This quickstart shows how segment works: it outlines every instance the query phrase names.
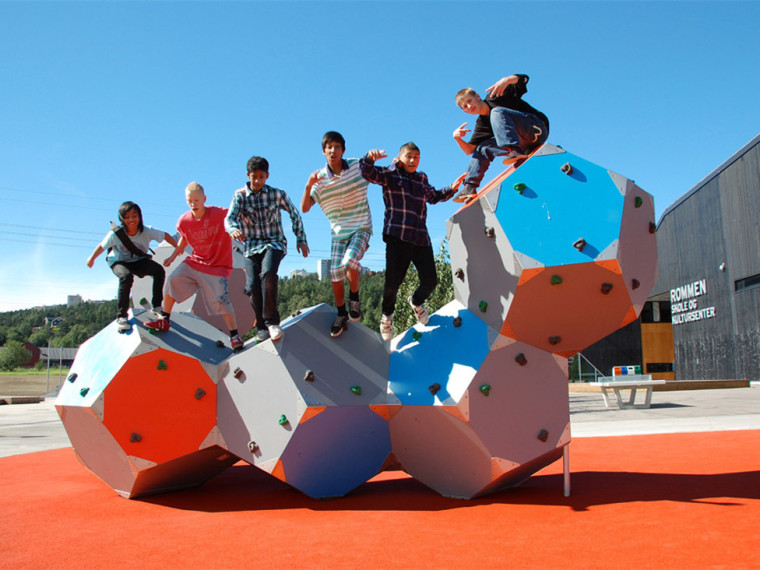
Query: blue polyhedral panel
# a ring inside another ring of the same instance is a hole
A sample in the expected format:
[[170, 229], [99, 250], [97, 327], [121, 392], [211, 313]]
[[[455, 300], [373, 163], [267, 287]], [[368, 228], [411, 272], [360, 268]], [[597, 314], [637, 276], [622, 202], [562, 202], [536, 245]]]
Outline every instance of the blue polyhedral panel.
[[309, 496], [316, 498], [340, 497], [344, 495], [379, 473], [391, 450], [389, 426], [386, 420], [365, 406], [344, 406], [329, 408], [298, 426], [281, 459], [287, 483]]
[[[514, 250], [526, 255], [546, 266], [586, 262], [591, 261], [619, 237], [624, 198], [606, 170], [573, 154], [562, 153], [542, 156], [534, 156], [523, 164], [502, 183], [495, 213], [506, 233]], [[581, 238], [585, 239], [587, 246], [579, 252], [572, 244]], [[566, 162], [572, 166], [572, 174], [566, 174], [561, 169]]]
[[141, 340], [140, 335], [135, 326], [125, 333], [118, 333], [115, 320], [80, 346], [66, 382], [62, 386], [56, 400], [56, 405], [69, 406], [89, 406], [98, 398], [109, 383], [127, 361], [140, 344]]
[[[389, 390], [405, 405], [452, 405], [459, 401], [489, 351], [488, 326], [474, 314], [455, 300], [432, 315], [427, 326], [417, 324], [400, 338], [391, 354], [389, 376]], [[430, 387], [435, 384], [440, 386], [434, 395]], [[460, 326], [455, 326], [456, 317], [462, 318]]]

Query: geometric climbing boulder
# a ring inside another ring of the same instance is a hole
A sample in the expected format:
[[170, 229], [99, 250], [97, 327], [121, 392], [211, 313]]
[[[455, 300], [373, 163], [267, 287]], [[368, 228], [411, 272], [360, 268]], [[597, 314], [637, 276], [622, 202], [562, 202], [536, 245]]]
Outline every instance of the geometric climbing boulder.
[[517, 168], [509, 167], [483, 189], [479, 200], [466, 205], [449, 220], [448, 227], [456, 298], [505, 336], [569, 357], [636, 319], [656, 278], [656, 243], [653, 223], [654, 213], [652, 197], [629, 180], [550, 144], [545, 144]]
[[[131, 331], [119, 335], [114, 322], [83, 345], [55, 404], [78, 456], [89, 469], [127, 498], [198, 485], [242, 458], [313, 498], [341, 497], [388, 467], [398, 467], [443, 496], [470, 498], [513, 486], [562, 456], [571, 439], [567, 390], [567, 358], [637, 318], [657, 275], [653, 199], [631, 181], [547, 143], [516, 168], [511, 165], [483, 187], [478, 199], [462, 207], [447, 224], [455, 300], [431, 315], [427, 325], [418, 324], [385, 344], [377, 332], [355, 322], [337, 339], [327, 334], [336, 311], [324, 304], [302, 310], [281, 322], [286, 334], [278, 341], [250, 342], [238, 353], [231, 352], [225, 326], [205, 317], [196, 300], [187, 301], [197, 316], [174, 309], [170, 331], [152, 336], [143, 324], [150, 313], [135, 308]], [[231, 290], [242, 290], [242, 276]], [[237, 305], [251, 309], [244, 296]]]
[[442, 495], [459, 498], [470, 498], [518, 484], [530, 475], [562, 456], [562, 449], [570, 440], [567, 388], [567, 359], [523, 343], [502, 337], [456, 300], [430, 316], [428, 325], [419, 324], [394, 340], [388, 388], [402, 401], [390, 419], [391, 439], [395, 457], [406, 472]]
[[216, 424], [216, 384], [218, 380], [218, 365], [232, 350], [216, 344], [225, 336], [205, 322], [191, 315], [173, 314], [171, 335], [153, 335], [142, 325], [149, 313], [137, 310], [138, 316], [131, 319], [132, 330], [119, 334], [114, 322], [83, 344], [56, 401], [56, 407], [78, 457], [87, 467], [122, 495], [129, 498], [199, 485], [239, 460], [219, 446]]
[[279, 341], [249, 342], [245, 350], [230, 357], [225, 363], [219, 388], [218, 411], [220, 432], [229, 451], [314, 498], [341, 497], [380, 472], [390, 456], [390, 439], [385, 410], [389, 350], [375, 332], [353, 322], [347, 334], [333, 339], [326, 333], [335, 317], [335, 309], [324, 304], [303, 311], [281, 323], [286, 334]]

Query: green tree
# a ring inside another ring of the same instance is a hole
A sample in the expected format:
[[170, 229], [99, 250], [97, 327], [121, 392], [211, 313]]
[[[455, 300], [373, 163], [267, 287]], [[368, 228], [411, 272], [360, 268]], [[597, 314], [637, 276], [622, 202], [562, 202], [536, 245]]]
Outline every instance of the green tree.
[[2, 348], [0, 348], [0, 370], [7, 371], [13, 370], [23, 365], [29, 361], [31, 356], [28, 350], [20, 342], [13, 340], [8, 340]]

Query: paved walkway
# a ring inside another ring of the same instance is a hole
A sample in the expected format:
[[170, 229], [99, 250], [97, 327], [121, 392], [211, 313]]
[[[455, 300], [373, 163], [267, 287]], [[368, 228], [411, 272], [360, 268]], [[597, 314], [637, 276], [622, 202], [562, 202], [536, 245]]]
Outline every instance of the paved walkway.
[[[651, 407], [647, 409], [628, 409], [606, 408], [600, 392], [570, 392], [570, 412], [573, 437], [590, 437], [733, 430], [760, 430], [760, 384], [754, 383], [753, 387], [729, 389], [654, 392]], [[0, 458], [38, 451], [68, 447], [70, 443], [54, 407], [55, 398], [48, 398], [43, 403], [6, 405], [0, 406]]]

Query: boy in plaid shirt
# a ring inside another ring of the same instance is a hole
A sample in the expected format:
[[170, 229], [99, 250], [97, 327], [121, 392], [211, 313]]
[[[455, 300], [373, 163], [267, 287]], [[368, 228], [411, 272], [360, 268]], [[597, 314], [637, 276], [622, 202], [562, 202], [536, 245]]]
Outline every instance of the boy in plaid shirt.
[[269, 174], [269, 163], [264, 157], [253, 156], [247, 163], [247, 185], [236, 191], [225, 220], [225, 227], [233, 239], [245, 243], [246, 294], [250, 296], [255, 315], [257, 329], [256, 340], [261, 341], [271, 338], [274, 342], [283, 336], [278, 309], [278, 267], [287, 250], [287, 242], [282, 225], [281, 209], [289, 213], [297, 240], [297, 249], [304, 257], [308, 257], [309, 249], [302, 220], [298, 211], [285, 192], [266, 184]]
[[382, 186], [385, 209], [383, 232], [383, 239], [386, 244], [386, 271], [380, 330], [383, 339], [389, 342], [393, 337], [392, 316], [395, 308], [397, 293], [406, 275], [409, 265], [413, 263], [418, 273], [420, 285], [408, 299], [419, 323], [428, 324], [429, 317], [423, 303], [437, 287], [437, 276], [432, 246], [426, 225], [427, 205], [450, 199], [456, 192], [464, 177], [460, 176], [452, 185], [437, 190], [429, 184], [426, 174], [417, 170], [420, 158], [420, 150], [412, 141], [402, 146], [395, 162], [389, 167], [375, 167], [375, 161], [386, 157], [385, 150], [372, 150], [360, 159], [360, 169], [363, 177], [369, 181]]

